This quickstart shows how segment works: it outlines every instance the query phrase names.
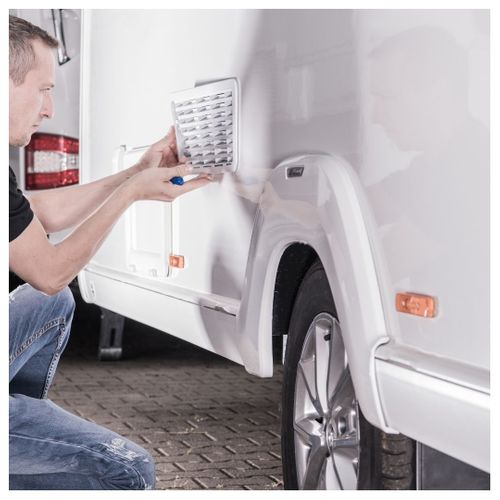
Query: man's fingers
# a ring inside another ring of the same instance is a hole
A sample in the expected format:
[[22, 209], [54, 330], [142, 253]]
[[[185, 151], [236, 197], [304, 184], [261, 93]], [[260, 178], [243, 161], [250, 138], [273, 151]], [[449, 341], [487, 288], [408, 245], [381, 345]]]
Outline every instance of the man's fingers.
[[176, 186], [176, 194], [181, 195], [188, 192], [202, 187], [207, 185], [211, 183], [210, 179], [204, 175], [201, 175], [197, 177], [185, 182], [182, 186]]
[[177, 151], [176, 137], [175, 133], [175, 129], [172, 125], [168, 131], [166, 135], [158, 141], [154, 143], [151, 147], [154, 151], [161, 152], [163, 156], [168, 157], [177, 157], [178, 152]]
[[192, 165], [184, 163], [181, 163], [172, 168], [176, 169], [177, 174], [175, 175], [182, 177], [189, 174], [193, 173], [193, 169]]
[[183, 177], [192, 174], [194, 169], [191, 164], [185, 164], [181, 163], [174, 166], [166, 167], [162, 169], [161, 168], [162, 172], [165, 176], [165, 180], [169, 180], [175, 177]]
[[155, 150], [161, 154], [161, 159], [158, 165], [160, 167], [167, 167], [174, 164], [179, 163], [178, 155], [175, 137], [175, 131], [173, 127], [171, 127], [167, 135], [160, 141], [154, 145]]
[[177, 148], [175, 130], [173, 126], [171, 126], [165, 138], [166, 145], [177, 157]]
[[176, 140], [175, 129], [173, 125], [171, 125], [167, 133], [166, 138], [172, 145], [174, 145], [176, 144]]

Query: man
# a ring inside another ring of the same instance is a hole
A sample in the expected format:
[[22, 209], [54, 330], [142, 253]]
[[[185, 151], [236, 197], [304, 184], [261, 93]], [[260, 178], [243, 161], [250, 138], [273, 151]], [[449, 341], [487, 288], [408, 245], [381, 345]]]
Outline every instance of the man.
[[[9, 401], [10, 489], [150, 489], [154, 487], [154, 462], [147, 451], [119, 435], [64, 411], [46, 398], [61, 354], [68, 340], [74, 309], [74, 300], [67, 286], [94, 255], [119, 217], [136, 200], [171, 201], [182, 194], [207, 184], [209, 179], [199, 176], [179, 186], [169, 182], [173, 177], [186, 175], [191, 171], [188, 165], [178, 164], [173, 131], [151, 146], [137, 164], [124, 171], [89, 184], [39, 192], [26, 199], [18, 188], [14, 172], [10, 169], [9, 192], [9, 250], [10, 270], [27, 282], [9, 295]], [[9, 142], [11, 146], [25, 146], [44, 119], [53, 116], [52, 90], [55, 74], [54, 49], [58, 42], [44, 31], [24, 20], [9, 16]], [[71, 227], [76, 227], [66, 239], [53, 246], [45, 235]]]

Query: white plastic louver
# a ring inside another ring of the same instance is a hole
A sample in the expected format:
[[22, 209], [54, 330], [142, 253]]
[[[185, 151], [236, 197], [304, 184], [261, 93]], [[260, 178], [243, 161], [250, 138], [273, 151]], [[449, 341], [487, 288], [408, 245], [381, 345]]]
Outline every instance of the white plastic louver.
[[192, 89], [177, 92], [172, 94], [172, 112], [174, 120], [179, 156], [185, 156], [190, 164], [202, 173], [214, 173], [233, 172], [237, 169], [238, 149], [238, 87], [236, 78], [232, 78], [198, 86]]

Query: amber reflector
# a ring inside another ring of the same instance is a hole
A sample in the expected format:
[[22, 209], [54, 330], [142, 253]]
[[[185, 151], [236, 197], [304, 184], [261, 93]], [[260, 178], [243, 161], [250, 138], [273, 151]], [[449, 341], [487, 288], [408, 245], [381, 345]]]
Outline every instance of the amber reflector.
[[396, 307], [397, 311], [427, 318], [433, 318], [436, 314], [436, 302], [434, 298], [426, 295], [411, 293], [398, 293], [396, 296]]
[[169, 258], [169, 265], [170, 267], [179, 268], [184, 268], [185, 263], [184, 261], [184, 257], [179, 255], [170, 255]]

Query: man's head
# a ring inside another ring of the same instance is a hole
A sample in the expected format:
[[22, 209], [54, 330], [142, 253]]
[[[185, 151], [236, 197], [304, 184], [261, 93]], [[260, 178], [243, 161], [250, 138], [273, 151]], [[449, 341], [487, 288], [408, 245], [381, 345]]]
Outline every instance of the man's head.
[[53, 50], [58, 46], [58, 42], [46, 32], [40, 28], [22, 19], [9, 15], [9, 145], [20, 147], [29, 143], [31, 136], [37, 129], [44, 118], [50, 118], [53, 114], [53, 107], [51, 91], [55, 83], [55, 64]]

